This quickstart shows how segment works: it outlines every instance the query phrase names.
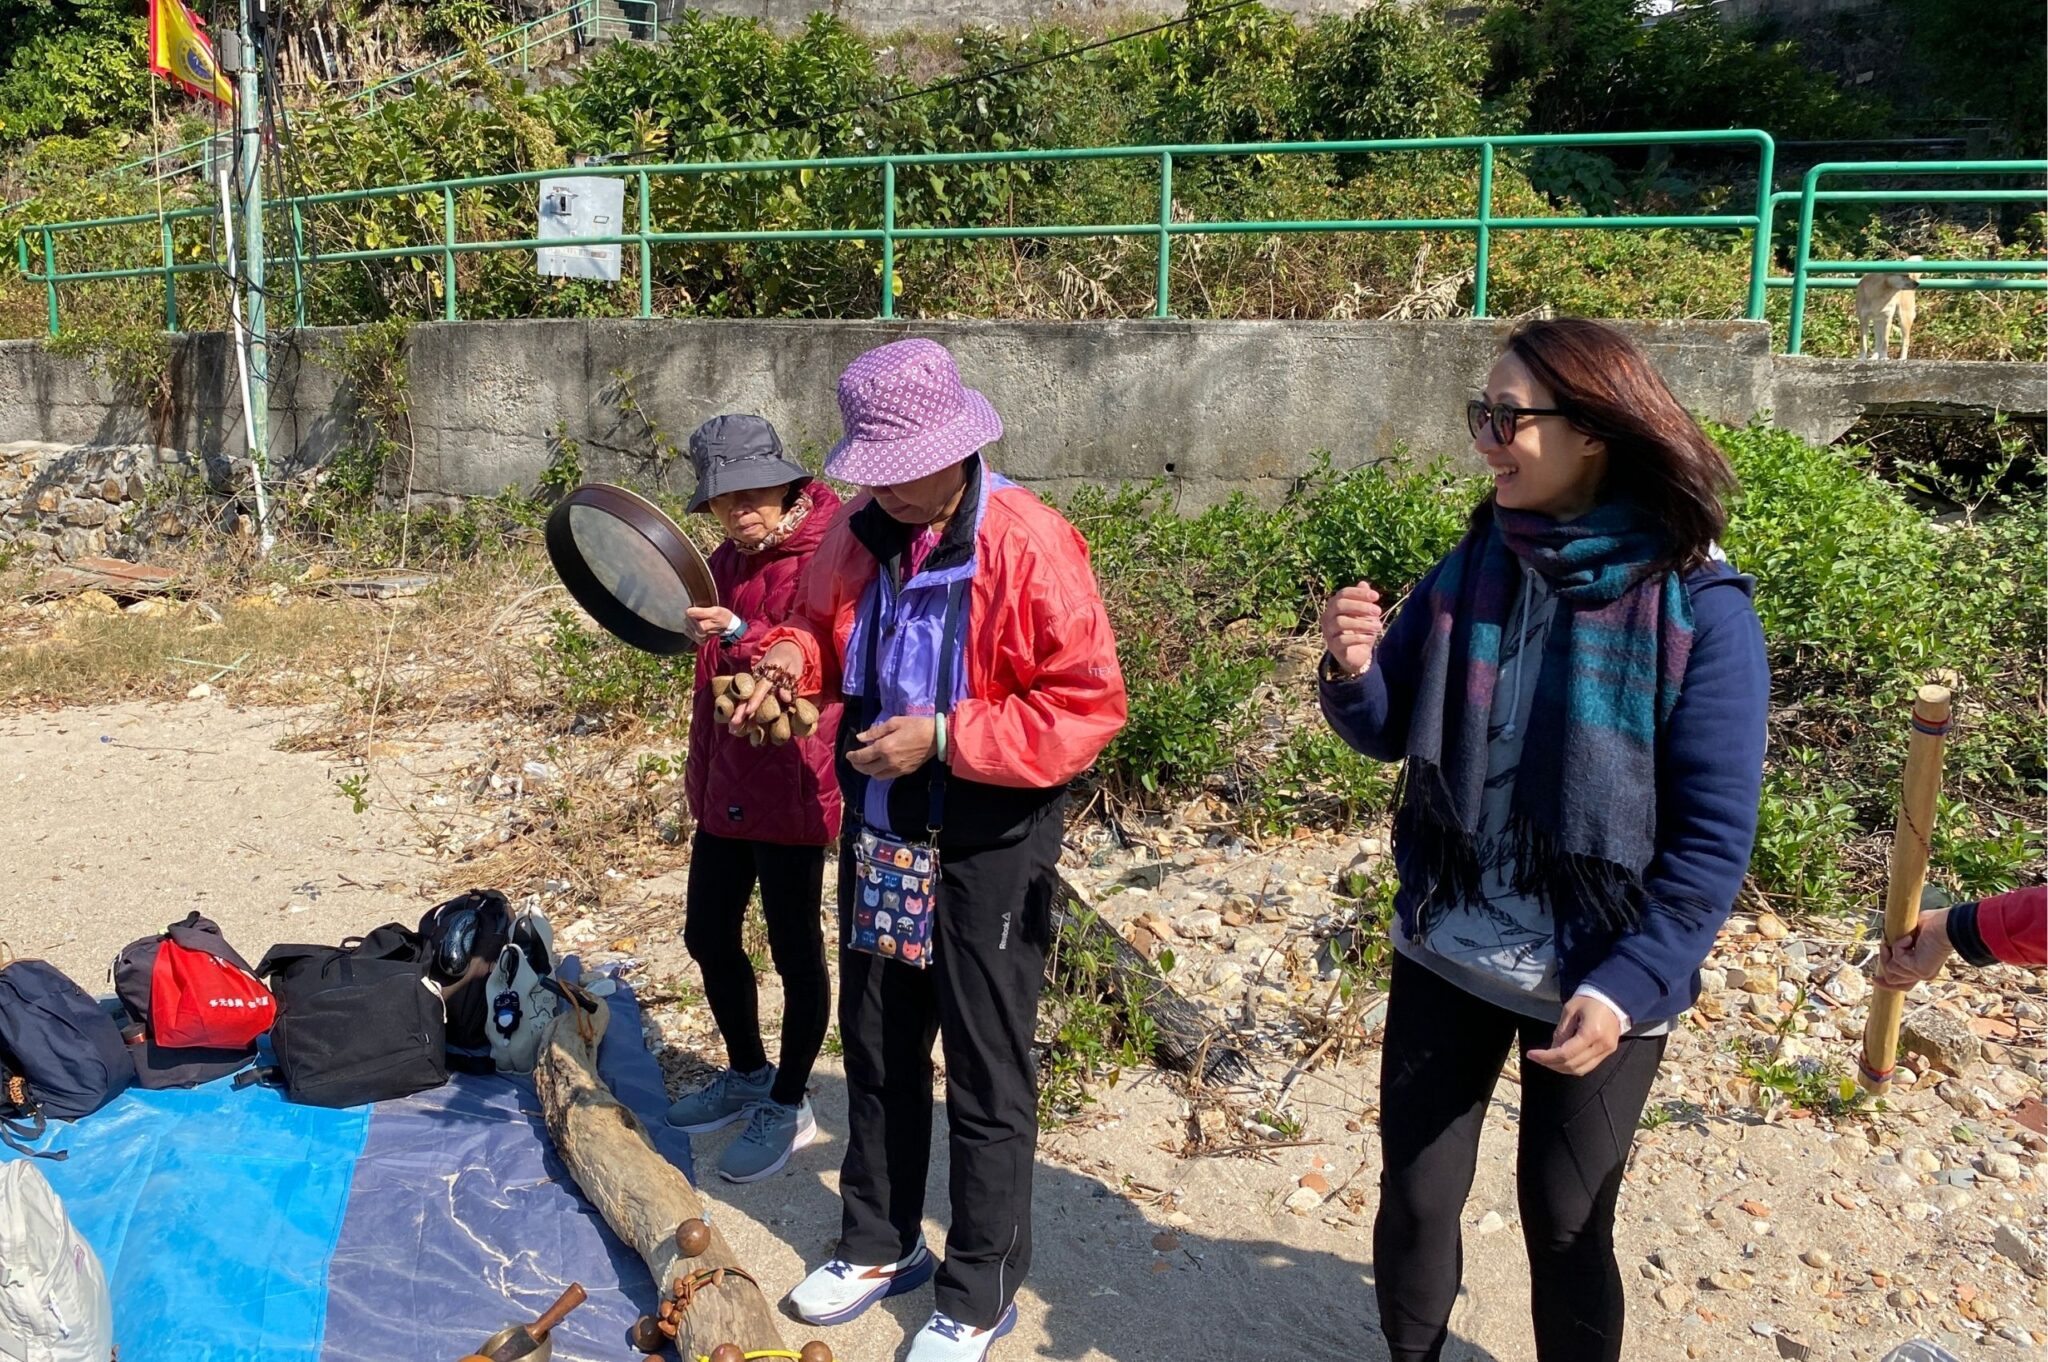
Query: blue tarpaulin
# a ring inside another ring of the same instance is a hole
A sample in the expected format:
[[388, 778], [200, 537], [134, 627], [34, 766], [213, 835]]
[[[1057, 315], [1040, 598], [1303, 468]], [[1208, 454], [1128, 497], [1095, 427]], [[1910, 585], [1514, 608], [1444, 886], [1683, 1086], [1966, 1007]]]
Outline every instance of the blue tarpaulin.
[[[341, 1111], [291, 1105], [275, 1090], [216, 1082], [197, 1089], [127, 1093], [84, 1122], [56, 1125], [44, 1148], [70, 1150], [70, 1159], [41, 1166], [108, 1272], [122, 1362], [452, 1362], [510, 1323], [530, 1321], [572, 1281], [582, 1282], [591, 1298], [554, 1336], [560, 1362], [605, 1362], [627, 1355], [626, 1330], [654, 1304], [654, 1287], [637, 1255], [616, 1240], [555, 1158], [530, 1080], [456, 1074], [446, 1086], [403, 1100]], [[658, 1065], [642, 1044], [639, 1008], [623, 984], [607, 1000], [613, 1011], [598, 1066], [618, 1098], [646, 1121], [658, 1147], [688, 1175], [688, 1138], [661, 1124], [666, 1100]]]

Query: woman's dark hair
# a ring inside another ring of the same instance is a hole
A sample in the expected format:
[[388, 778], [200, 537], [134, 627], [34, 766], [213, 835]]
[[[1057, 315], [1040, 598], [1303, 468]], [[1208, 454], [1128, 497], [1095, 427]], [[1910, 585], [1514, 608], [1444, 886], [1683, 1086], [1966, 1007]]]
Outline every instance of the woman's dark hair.
[[786, 486], [781, 508], [786, 512], [792, 509], [800, 498], [805, 494], [812, 479], [808, 475], [804, 478], [792, 481]]
[[1510, 335], [1504, 350], [1518, 357], [1550, 391], [1573, 428], [1604, 443], [1609, 459], [1601, 498], [1634, 501], [1666, 531], [1670, 547], [1666, 566], [1684, 571], [1701, 564], [1728, 524], [1724, 498], [1736, 488], [1736, 477], [1724, 454], [1676, 399], [1640, 347], [1611, 325], [1586, 319], [1566, 318], [1524, 322]]

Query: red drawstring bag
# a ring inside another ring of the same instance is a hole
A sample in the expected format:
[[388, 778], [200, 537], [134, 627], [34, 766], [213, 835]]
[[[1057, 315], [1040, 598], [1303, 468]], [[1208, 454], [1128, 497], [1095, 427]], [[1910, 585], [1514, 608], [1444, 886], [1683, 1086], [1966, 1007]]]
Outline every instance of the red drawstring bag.
[[153, 1038], [160, 1047], [247, 1048], [273, 1026], [276, 1002], [268, 989], [245, 969], [205, 951], [181, 945], [172, 935], [162, 941], [152, 969], [150, 1019]]

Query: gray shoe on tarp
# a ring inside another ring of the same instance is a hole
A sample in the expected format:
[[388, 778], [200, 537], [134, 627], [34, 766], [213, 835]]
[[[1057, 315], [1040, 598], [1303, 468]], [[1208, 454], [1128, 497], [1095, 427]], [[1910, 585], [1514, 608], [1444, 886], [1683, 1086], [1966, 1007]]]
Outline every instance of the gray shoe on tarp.
[[743, 1118], [754, 1105], [767, 1100], [775, 1078], [775, 1068], [771, 1064], [753, 1074], [741, 1074], [729, 1068], [721, 1072], [702, 1088], [683, 1097], [670, 1107], [666, 1119], [668, 1124], [691, 1134], [707, 1133], [721, 1129]]
[[720, 1176], [737, 1184], [766, 1178], [784, 1167], [793, 1153], [809, 1145], [816, 1139], [817, 1129], [810, 1102], [807, 1097], [792, 1107], [765, 1100], [752, 1108], [747, 1127], [724, 1152], [719, 1161]]

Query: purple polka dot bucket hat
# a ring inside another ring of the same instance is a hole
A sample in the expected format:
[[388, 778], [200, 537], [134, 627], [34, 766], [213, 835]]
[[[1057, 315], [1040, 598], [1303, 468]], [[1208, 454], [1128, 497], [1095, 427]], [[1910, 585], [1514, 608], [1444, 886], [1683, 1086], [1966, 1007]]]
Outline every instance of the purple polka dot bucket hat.
[[849, 365], [838, 381], [837, 393], [845, 434], [832, 451], [824, 471], [833, 479], [863, 487], [896, 485], [930, 475], [961, 461], [1000, 438], [1004, 426], [985, 396], [964, 386], [951, 353], [929, 339], [910, 338], [868, 351]]

